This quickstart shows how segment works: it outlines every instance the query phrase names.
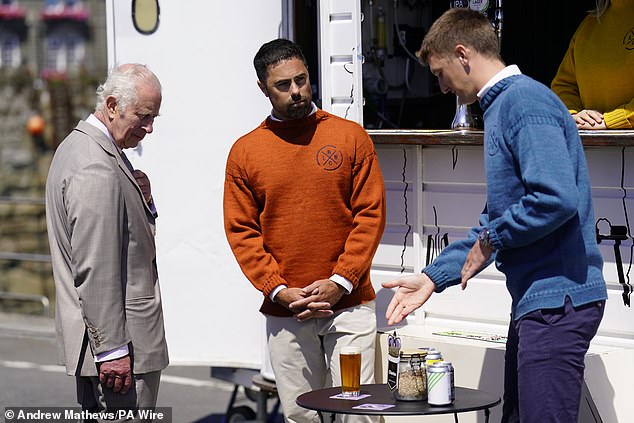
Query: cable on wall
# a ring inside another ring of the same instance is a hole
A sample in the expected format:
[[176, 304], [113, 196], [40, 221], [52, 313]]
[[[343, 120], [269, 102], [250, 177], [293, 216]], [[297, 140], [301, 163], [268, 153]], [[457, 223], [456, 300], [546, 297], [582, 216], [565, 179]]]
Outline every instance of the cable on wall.
[[438, 224], [438, 218], [436, 208], [437, 207], [433, 206], [434, 220], [434, 225], [436, 229], [436, 233], [433, 235], [428, 235], [427, 240], [427, 244], [426, 265], [430, 265], [433, 261], [442, 251], [448, 244], [448, 234], [444, 233], [441, 237], [440, 232], [440, 228]]
[[628, 285], [630, 282], [630, 271], [631, 271], [634, 252], [634, 237], [631, 232], [628, 213], [626, 200], [627, 198], [627, 192], [624, 181], [625, 177], [625, 147], [622, 147], [621, 152], [621, 169], [620, 188], [623, 192], [622, 201], [627, 232], [627, 236], [631, 239], [630, 250], [630, 256], [628, 268], [625, 275]]
[[405, 269], [404, 264], [404, 255], [406, 250], [407, 244], [407, 240], [412, 228], [409, 223], [408, 214], [408, 200], [407, 196], [408, 186], [409, 185], [406, 179], [407, 156], [407, 152], [405, 148], [403, 148], [403, 156], [402, 181], [404, 184], [403, 196], [404, 202], [404, 210], [405, 224], [407, 228], [404, 237], [403, 242], [403, 246], [400, 257], [401, 263], [401, 269], [400, 273], [403, 273]]
[[[351, 84], [350, 99], [351, 99], [350, 103], [346, 109], [344, 116], [344, 119], [347, 119], [348, 114], [352, 105], [354, 102], [354, 83]], [[347, 68], [346, 65], [351, 64], [353, 63], [345, 63], [343, 67], [345, 71], [352, 75], [355, 73]]]
[[458, 158], [458, 150], [456, 146], [452, 146], [451, 152], [452, 154], [452, 170], [455, 170], [457, 164]]

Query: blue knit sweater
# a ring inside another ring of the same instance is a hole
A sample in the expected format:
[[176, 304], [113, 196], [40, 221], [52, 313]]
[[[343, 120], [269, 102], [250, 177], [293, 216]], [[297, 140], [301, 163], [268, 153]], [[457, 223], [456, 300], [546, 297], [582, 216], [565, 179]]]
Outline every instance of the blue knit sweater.
[[497, 268], [506, 275], [507, 287], [512, 299], [512, 315], [515, 320], [534, 310], [562, 307], [568, 295], [574, 306], [608, 298], [602, 272], [603, 262], [596, 241], [593, 206], [585, 156], [576, 126], [565, 106], [547, 87], [524, 75], [514, 75], [498, 82], [481, 99], [485, 125], [484, 156], [487, 186], [487, 204], [480, 218], [479, 226], [472, 228], [467, 239], [453, 243], [430, 265], [423, 270], [436, 284], [437, 293], [460, 282], [460, 271], [479, 231], [488, 226], [491, 242], [496, 250], [495, 259]]

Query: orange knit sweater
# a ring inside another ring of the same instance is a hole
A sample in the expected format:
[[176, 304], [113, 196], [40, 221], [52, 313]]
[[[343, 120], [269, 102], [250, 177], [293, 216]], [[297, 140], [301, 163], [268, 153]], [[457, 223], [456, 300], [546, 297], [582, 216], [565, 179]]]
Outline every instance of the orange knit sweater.
[[267, 315], [292, 316], [291, 312], [270, 300], [269, 295], [277, 286], [304, 287], [317, 280], [339, 274], [352, 282], [354, 289], [350, 295], [344, 295], [332, 309], [338, 310], [373, 300], [376, 296], [369, 277], [372, 259], [380, 241], [385, 225], [385, 197], [382, 175], [372, 142], [367, 133], [356, 123], [343, 119], [319, 109], [311, 117], [279, 123], [268, 118], [256, 129], [237, 140], [231, 150], [227, 161], [224, 194], [224, 219], [227, 238], [241, 269], [254, 286], [265, 295], [260, 311]]

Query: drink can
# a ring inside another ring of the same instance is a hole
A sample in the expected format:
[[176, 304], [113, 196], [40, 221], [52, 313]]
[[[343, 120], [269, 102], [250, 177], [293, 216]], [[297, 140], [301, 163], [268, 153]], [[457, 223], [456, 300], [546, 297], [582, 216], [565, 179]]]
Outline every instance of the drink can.
[[452, 394], [452, 390], [451, 371], [449, 367], [441, 363], [437, 363], [427, 367], [428, 401], [429, 405], [447, 405], [453, 403]]
[[425, 363], [428, 367], [429, 366], [442, 361], [443, 360], [442, 356], [440, 352], [433, 350], [434, 351], [429, 350], [425, 358]]
[[447, 367], [448, 367], [450, 374], [451, 397], [451, 398], [452, 403], [455, 399], [455, 392], [454, 373], [454, 369], [452, 364], [453, 363], [444, 361], [439, 363]]

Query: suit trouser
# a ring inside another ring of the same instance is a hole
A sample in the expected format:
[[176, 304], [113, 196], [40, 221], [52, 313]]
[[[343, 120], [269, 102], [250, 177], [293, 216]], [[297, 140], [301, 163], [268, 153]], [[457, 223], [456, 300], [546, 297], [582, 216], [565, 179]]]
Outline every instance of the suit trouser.
[[[292, 317], [280, 317], [266, 316], [267, 337], [271, 363], [275, 376], [278, 393], [286, 422], [303, 423], [318, 421], [317, 413], [298, 406], [295, 401], [300, 394], [313, 390], [333, 386], [341, 386], [339, 359], [339, 351], [343, 346], [352, 345], [358, 346], [362, 349], [361, 384], [374, 383], [374, 374], [376, 331], [375, 302], [372, 302], [338, 311], [328, 318], [316, 318], [301, 322]], [[357, 422], [374, 421], [360, 416], [351, 416], [351, 421]]]
[[604, 312], [604, 302], [600, 301], [573, 308], [570, 300], [566, 298], [565, 306], [557, 309], [542, 309], [527, 314], [509, 325], [508, 337], [505, 356], [504, 399], [502, 423], [577, 423], [583, 379], [585, 355], [598, 328]]
[[[87, 410], [92, 412], [103, 411], [109, 411], [121, 409], [127, 410], [146, 409], [155, 409], [157, 401], [161, 371], [157, 371], [144, 374], [133, 374], [134, 379], [133, 383], [125, 395], [118, 392], [114, 392], [109, 388], [102, 386], [98, 377], [76, 377], [77, 389], [77, 399], [83, 410]], [[118, 422], [128, 421], [139, 422], [148, 420], [126, 420], [126, 418], [112, 421]]]

